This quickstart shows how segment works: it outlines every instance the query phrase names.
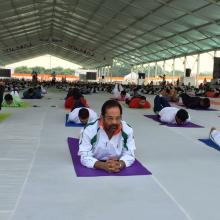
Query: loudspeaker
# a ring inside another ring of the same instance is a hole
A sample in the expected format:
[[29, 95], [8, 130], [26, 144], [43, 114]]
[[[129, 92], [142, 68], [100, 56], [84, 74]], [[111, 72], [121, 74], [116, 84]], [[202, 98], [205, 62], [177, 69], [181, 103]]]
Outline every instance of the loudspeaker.
[[96, 72], [86, 72], [86, 80], [96, 80]]
[[138, 73], [138, 78], [141, 79], [145, 79], [145, 73]]
[[11, 77], [11, 69], [0, 69], [0, 77]]
[[185, 77], [190, 77], [191, 73], [191, 69], [189, 68], [187, 68], [185, 73]]
[[213, 74], [213, 79], [216, 79], [220, 78], [220, 57], [214, 57], [214, 61]]

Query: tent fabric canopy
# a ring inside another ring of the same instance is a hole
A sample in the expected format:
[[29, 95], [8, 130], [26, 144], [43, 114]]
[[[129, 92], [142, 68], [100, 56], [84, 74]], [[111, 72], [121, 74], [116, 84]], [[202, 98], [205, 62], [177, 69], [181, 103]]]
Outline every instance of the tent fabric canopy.
[[137, 83], [138, 78], [138, 74], [134, 72], [132, 72], [130, 73], [125, 76], [124, 77], [124, 81], [126, 82], [133, 83]]
[[126, 63], [133, 65], [167, 59], [205, 51], [214, 50], [219, 48], [220, 40], [220, 0], [122, 0], [33, 0], [16, 0], [6, 1], [0, 0], [0, 65], [4, 65], [45, 54], [51, 54], [83, 66], [87, 68], [95, 68], [100, 66], [111, 65], [114, 58]]

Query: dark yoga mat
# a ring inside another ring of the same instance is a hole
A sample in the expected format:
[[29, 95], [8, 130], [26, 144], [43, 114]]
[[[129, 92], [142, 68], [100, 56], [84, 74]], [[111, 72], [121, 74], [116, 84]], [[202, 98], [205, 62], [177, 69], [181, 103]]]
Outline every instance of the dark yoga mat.
[[208, 146], [217, 150], [220, 151], [220, 147], [210, 139], [197, 139]]
[[[189, 108], [190, 110], [203, 111], [220, 111], [218, 109], [208, 108], [208, 109], [194, 108]], [[186, 108], [186, 106], [182, 104], [175, 103], [176, 106], [177, 104], [177, 106]]]
[[161, 122], [158, 116], [156, 115], [144, 115], [144, 116], [153, 120], [157, 122], [161, 123], [161, 125], [165, 125], [169, 127], [176, 127], [191, 128], [205, 128], [202, 126], [198, 125], [191, 122], [187, 122], [186, 124], [182, 125], [172, 124], [168, 124]]
[[85, 125], [72, 122], [68, 122], [67, 119], [68, 121], [68, 114], [66, 114], [66, 118], [65, 125], [67, 127], [84, 127]]
[[80, 157], [76, 154], [78, 154], [79, 144], [79, 139], [68, 137], [68, 142], [69, 148], [73, 163], [74, 168], [77, 176], [80, 177], [87, 177], [106, 176], [125, 176], [144, 175], [151, 175], [151, 172], [146, 169], [138, 160], [135, 160], [134, 164], [130, 167], [128, 167], [124, 169], [119, 173], [108, 173], [102, 170], [92, 169], [94, 168], [88, 168], [83, 166], [80, 161]]

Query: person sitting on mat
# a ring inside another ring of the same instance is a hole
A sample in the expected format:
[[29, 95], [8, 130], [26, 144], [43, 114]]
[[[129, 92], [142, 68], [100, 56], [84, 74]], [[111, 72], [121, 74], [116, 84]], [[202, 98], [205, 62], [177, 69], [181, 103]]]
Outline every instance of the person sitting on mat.
[[83, 124], [92, 123], [90, 122], [94, 121], [98, 119], [97, 113], [92, 110], [93, 109], [87, 108], [81, 107], [83, 108], [76, 108], [71, 112], [69, 114], [68, 121], [71, 122], [77, 123], [80, 124], [80, 123]]
[[166, 98], [168, 102], [178, 102], [179, 100], [178, 94], [176, 89], [174, 88], [166, 88], [164, 89], [160, 92], [161, 95]]
[[179, 95], [182, 99], [182, 103], [188, 108], [195, 109], [199, 108], [197, 109], [208, 109], [210, 106], [210, 99], [208, 98], [202, 98], [197, 96], [195, 97], [189, 96], [188, 94], [184, 93]]
[[164, 97], [157, 95], [154, 100], [154, 112], [160, 117], [160, 121], [169, 124], [176, 124], [181, 125], [190, 121], [191, 120], [189, 115], [187, 111], [184, 109], [179, 109], [175, 107], [171, 107], [167, 100]]
[[151, 107], [151, 104], [147, 101], [145, 96], [141, 96], [139, 97], [133, 97], [127, 102], [127, 99], [126, 102], [128, 103], [129, 108], [144, 108], [146, 109]]
[[108, 172], [119, 172], [123, 169], [132, 165], [135, 160], [134, 149], [135, 151], [135, 143], [133, 135], [133, 130], [126, 122], [122, 120], [122, 109], [121, 104], [114, 100], [107, 100], [103, 105], [101, 111], [101, 118], [92, 123], [85, 126], [81, 133], [80, 137], [79, 146], [79, 150], [78, 155], [80, 156], [82, 165], [87, 166], [85, 167], [104, 170]]
[[4, 96], [4, 99], [2, 103], [2, 107], [21, 107], [21, 98], [20, 100], [19, 96], [15, 95], [7, 94]]
[[220, 147], [220, 131], [219, 131], [214, 127], [212, 127], [209, 134], [209, 138], [216, 144]]

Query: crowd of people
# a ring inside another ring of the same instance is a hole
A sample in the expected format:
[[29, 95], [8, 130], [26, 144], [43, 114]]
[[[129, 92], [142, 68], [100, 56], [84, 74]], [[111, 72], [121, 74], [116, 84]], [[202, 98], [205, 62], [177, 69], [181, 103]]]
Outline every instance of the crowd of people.
[[[68, 121], [84, 125], [84, 127], [80, 133], [79, 152], [82, 165], [90, 168], [101, 169], [110, 172], [120, 172], [120, 170], [132, 165], [135, 159], [135, 143], [133, 135], [133, 130], [122, 118], [123, 111], [121, 103], [129, 108], [146, 109], [153, 108], [154, 113], [156, 114], [161, 122], [171, 124], [183, 125], [191, 121], [191, 117], [186, 109], [206, 109], [210, 108], [210, 100], [207, 96], [207, 92], [211, 92], [207, 85], [200, 86], [198, 89], [181, 85], [174, 86], [171, 84], [167, 85], [164, 83], [160, 86], [153, 86], [152, 83], [146, 86], [127, 85], [107, 83], [93, 83], [77, 82], [73, 83], [63, 82], [56, 82], [52, 84], [48, 82], [29, 82], [22, 80], [2, 80], [0, 83], [0, 107], [21, 107], [22, 99], [41, 99], [51, 86], [59, 90], [67, 92], [64, 103], [64, 108], [69, 109]], [[112, 97], [103, 104], [100, 116], [90, 107], [85, 95], [100, 93], [110, 93]], [[210, 139], [220, 146], [220, 132], [213, 127], [210, 132]], [[147, 99], [146, 94], [154, 94], [154, 98], [153, 107]], [[172, 107], [172, 103], [182, 104], [185, 108]], [[23, 95], [20, 99], [19, 93]], [[200, 92], [203, 88], [203, 93]]]

